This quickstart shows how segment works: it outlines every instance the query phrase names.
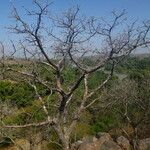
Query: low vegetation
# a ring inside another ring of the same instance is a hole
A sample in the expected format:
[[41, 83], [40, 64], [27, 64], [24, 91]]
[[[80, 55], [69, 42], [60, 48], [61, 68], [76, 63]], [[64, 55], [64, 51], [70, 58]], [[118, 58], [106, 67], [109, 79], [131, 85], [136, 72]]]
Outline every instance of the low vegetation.
[[[137, 134], [139, 138], [145, 138], [150, 136], [150, 131], [148, 127], [150, 126], [149, 118], [150, 114], [149, 108], [150, 104], [150, 89], [149, 85], [150, 75], [149, 69], [150, 63], [150, 59], [148, 58], [128, 57], [123, 63], [119, 65], [116, 72], [121, 75], [122, 74], [126, 74], [125, 78], [121, 80], [116, 76], [114, 75], [111, 82], [105, 86], [101, 92], [96, 94], [102, 97], [100, 102], [95, 103], [95, 104], [84, 112], [82, 118], [78, 123], [75, 130], [72, 134], [72, 142], [79, 140], [88, 135], [95, 135], [99, 132], [108, 132], [114, 137], [124, 134], [130, 141]], [[0, 81], [0, 99], [1, 107], [4, 106], [2, 110], [3, 116], [3, 120], [4, 124], [8, 125], [19, 124], [28, 124], [28, 123], [44, 121], [45, 119], [45, 115], [43, 111], [40, 103], [35, 96], [33, 88], [25, 82], [14, 82], [10, 79]], [[44, 90], [43, 86], [37, 85], [41, 95], [45, 100], [47, 104], [48, 109], [51, 114], [55, 113], [54, 105], [56, 105], [55, 100], [58, 96], [54, 93], [49, 100], [49, 91]], [[92, 76], [89, 82], [89, 88], [97, 87], [97, 83], [102, 82], [106, 79], [107, 74], [103, 71], [99, 71]], [[78, 74], [75, 68], [72, 68], [65, 70], [62, 78], [67, 81], [63, 86], [67, 88]], [[82, 95], [83, 91], [83, 83], [80, 87], [76, 92], [75, 98], [78, 99]], [[49, 73], [41, 69], [41, 73], [42, 73], [46, 79], [47, 75], [52, 80], [53, 77], [48, 74]], [[56, 142], [59, 142], [57, 136], [54, 131], [50, 131], [54, 134], [51, 138], [51, 140], [56, 140]], [[21, 129], [18, 134], [21, 136], [27, 135]], [[59, 147], [53, 143], [48, 146], [52, 147]], [[8, 111], [5, 115], [5, 108], [10, 109], [10, 114]], [[139, 133], [135, 133], [135, 128], [138, 128], [138, 132]], [[106, 70], [109, 68], [106, 66]], [[79, 105], [76, 102], [75, 105]], [[30, 133], [33, 129], [31, 128]], [[20, 67], [18, 65], [18, 70]], [[129, 118], [130, 120], [126, 119]]]

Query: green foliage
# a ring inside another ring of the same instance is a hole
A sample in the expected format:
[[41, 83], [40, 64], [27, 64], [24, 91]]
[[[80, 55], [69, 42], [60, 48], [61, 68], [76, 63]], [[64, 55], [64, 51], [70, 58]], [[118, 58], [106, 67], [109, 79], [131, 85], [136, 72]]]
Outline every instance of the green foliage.
[[66, 83], [71, 84], [76, 78], [79, 74], [78, 70], [77, 70], [74, 68], [68, 67], [70, 68], [65, 68], [64, 72], [63, 73], [63, 79], [65, 82]]
[[53, 130], [55, 129], [51, 129], [50, 132], [51, 137], [50, 135], [50, 141], [56, 141], [54, 142], [50, 142], [49, 141], [48, 146], [49, 149], [53, 149], [56, 150], [54, 149], [61, 150], [62, 150], [61, 146], [55, 143], [59, 143], [59, 139], [57, 133]]
[[37, 122], [41, 121], [45, 119], [45, 113], [44, 113], [42, 108], [41, 110], [41, 103], [39, 102], [33, 102], [35, 103], [30, 106], [26, 106], [26, 107], [22, 109], [22, 108], [12, 114], [11, 114], [3, 119], [4, 123], [7, 124], [24, 124], [33, 122]]
[[34, 92], [32, 88], [28, 85], [24, 83], [20, 84], [21, 83], [17, 84], [16, 84], [14, 88], [14, 91], [11, 98], [11, 102], [16, 104], [18, 107], [22, 107], [29, 106], [31, 104], [34, 99]]
[[104, 115], [99, 118], [97, 118], [93, 124], [91, 126], [91, 133], [94, 134], [98, 133], [99, 132], [105, 132], [103, 131], [107, 132], [113, 127], [115, 123], [115, 119], [114, 115], [110, 114], [112, 115], [108, 115], [104, 116]]
[[101, 71], [98, 71], [96, 72], [92, 75], [91, 75], [88, 85], [90, 90], [91, 89], [92, 89], [98, 86], [99, 85], [106, 79], [107, 75], [106, 73], [105, 75], [105, 73]]
[[41, 109], [41, 105], [39, 106], [34, 106], [34, 105], [30, 107], [30, 111], [26, 111], [31, 114], [32, 117], [31, 118], [33, 122], [37, 122], [41, 121], [45, 119], [45, 112], [44, 114], [42, 107]]
[[3, 121], [4, 121], [5, 124], [25, 124], [27, 119], [28, 115], [24, 113], [17, 113], [15, 114], [14, 114], [10, 116], [5, 117]]
[[[117, 68], [117, 72], [129, 74], [128, 75], [129, 80], [133, 82], [133, 87], [130, 83], [126, 86], [126, 79], [119, 82], [117, 77], [114, 75], [104, 88], [108, 91], [105, 96], [104, 104], [108, 102], [117, 100], [117, 104], [113, 104], [115, 105], [110, 108], [111, 110], [102, 109], [107, 113], [97, 112], [91, 113], [90, 115], [84, 114], [81, 119], [73, 133], [73, 139], [80, 139], [84, 136], [91, 134], [95, 134], [98, 132], [102, 132], [111, 130], [114, 126], [119, 128], [119, 125], [124, 123], [120, 116], [116, 113], [114, 113], [114, 107], [120, 111], [124, 111], [124, 97], [127, 97], [128, 101], [129, 101], [128, 112], [131, 117], [136, 120], [141, 117], [143, 112], [140, 107], [135, 103], [139, 102], [134, 100], [140, 100], [144, 104], [148, 105], [150, 96], [149, 79], [150, 72], [149, 70], [150, 62], [149, 58], [140, 59], [138, 58], [129, 57], [120, 64]], [[36, 101], [35, 93], [32, 87], [27, 84], [23, 82], [13, 83], [9, 81], [0, 81], [0, 101], [3, 102], [8, 101], [12, 104], [16, 105], [19, 108], [18, 112], [6, 117], [3, 121], [7, 124], [23, 124], [45, 120], [45, 115], [41, 107], [41, 103]], [[46, 88], [39, 84], [37, 84], [37, 88], [45, 103], [51, 116], [56, 115], [56, 108], [52, 106], [57, 105], [58, 100], [58, 96], [55, 92], [49, 97], [47, 96], [51, 93]], [[71, 85], [72, 86], [74, 82], [80, 75], [79, 71], [77, 71], [75, 67], [68, 67], [63, 70], [62, 79], [63, 88], [65, 88], [67, 92]], [[102, 71], [98, 71], [89, 76], [89, 80], [88, 85], [90, 91], [95, 88], [107, 78], [107, 74]], [[73, 99], [70, 108], [70, 112], [74, 110], [80, 104], [83, 97], [84, 86], [82, 81], [78, 89], [76, 89], [75, 93], [72, 98]], [[45, 68], [43, 66], [39, 66], [38, 71], [45, 81], [46, 79], [49, 85], [54, 85], [55, 83], [54, 72], [49, 71]], [[94, 98], [104, 95], [104, 89], [102, 89], [102, 92], [98, 92], [94, 94]], [[103, 104], [96, 102], [92, 109], [95, 111], [95, 108], [100, 108]], [[52, 141], [56, 141], [59, 142], [56, 133], [52, 133]], [[51, 143], [48, 147], [59, 149], [59, 146]], [[112, 90], [115, 81], [119, 87], [116, 86], [116, 89]], [[105, 70], [110, 70], [110, 64], [107, 64]], [[23, 112], [21, 110], [23, 106]], [[81, 120], [86, 120], [84, 122]], [[20, 68], [23, 66], [19, 66]]]
[[77, 141], [75, 140], [80, 140], [84, 137], [89, 136], [87, 135], [91, 134], [91, 128], [90, 124], [84, 123], [79, 122], [76, 127], [72, 134], [73, 136], [72, 135], [72, 140]]
[[132, 80], [139, 81], [143, 79], [144, 77], [144, 76], [141, 72], [134, 71], [133, 73], [132, 71], [129, 75], [129, 78]]
[[12, 83], [9, 81], [0, 81], [0, 101], [8, 101], [12, 104], [17, 105], [20, 109], [20, 107], [24, 107], [30, 105], [34, 99], [34, 93], [32, 88], [28, 85], [25, 83], [24, 82], [20, 83]]
[[[138, 71], [145, 70], [149, 70], [150, 64], [150, 59], [149, 57], [141, 58], [137, 57], [133, 57], [129, 56], [120, 63], [115, 70], [117, 71], [115, 72], [123, 73], [127, 73], [131, 71]], [[110, 70], [111, 68], [111, 64], [108, 63], [105, 67], [106, 70]]]
[[13, 85], [8, 81], [0, 81], [0, 101], [3, 101], [10, 100], [13, 93]]
[[53, 83], [54, 79], [54, 74], [53, 70], [48, 69], [44, 66], [40, 64], [39, 64], [37, 68], [36, 67], [36, 72], [38, 72], [40, 76], [44, 78], [46, 80], [52, 83]]

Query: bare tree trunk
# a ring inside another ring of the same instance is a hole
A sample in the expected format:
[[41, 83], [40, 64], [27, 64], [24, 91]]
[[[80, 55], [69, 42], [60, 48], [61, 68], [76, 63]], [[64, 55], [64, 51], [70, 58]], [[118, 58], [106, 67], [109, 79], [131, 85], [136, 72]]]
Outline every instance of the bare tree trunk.
[[138, 150], [138, 128], [136, 126], [134, 129], [135, 138], [134, 143], [134, 150]]
[[66, 141], [62, 143], [63, 149], [64, 150], [70, 150], [69, 142], [66, 140]]
[[63, 136], [62, 135], [60, 139], [62, 144], [62, 149], [65, 150], [70, 150], [70, 147], [69, 136], [65, 134]]
[[62, 130], [61, 126], [59, 125], [55, 126], [54, 128], [61, 142], [62, 148], [64, 150], [70, 150], [70, 141], [69, 143], [70, 136], [66, 130], [66, 132]]

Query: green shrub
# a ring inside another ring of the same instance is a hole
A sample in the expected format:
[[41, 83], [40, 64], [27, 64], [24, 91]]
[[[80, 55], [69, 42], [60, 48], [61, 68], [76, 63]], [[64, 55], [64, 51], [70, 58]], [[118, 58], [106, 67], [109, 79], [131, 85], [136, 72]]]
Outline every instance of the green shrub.
[[28, 85], [24, 83], [19, 84], [19, 83], [15, 85], [13, 94], [12, 94], [11, 98], [11, 102], [16, 104], [18, 107], [22, 107], [29, 106], [32, 102], [34, 99], [34, 92], [32, 88]]
[[88, 84], [90, 89], [94, 89], [92, 88], [96, 87], [106, 79], [107, 75], [106, 73], [105, 75], [105, 73], [101, 71], [98, 71], [96, 72], [92, 75], [90, 77], [89, 84]]
[[18, 108], [23, 107], [30, 105], [35, 98], [34, 97], [34, 92], [32, 88], [30, 86], [23, 82], [21, 83], [12, 83], [9, 81], [1, 81], [0, 84], [0, 101], [9, 101], [11, 104], [16, 105], [17, 105]]
[[107, 132], [114, 126], [115, 122], [115, 117], [112, 115], [108, 116], [110, 115], [106, 116], [108, 115], [104, 116], [105, 115], [102, 116], [96, 120], [94, 124], [91, 125], [91, 133], [94, 134], [98, 133], [99, 132]]
[[72, 134], [72, 139], [73, 141], [80, 140], [84, 137], [88, 136], [91, 132], [91, 128], [90, 124], [84, 123], [79, 122], [76, 127]]
[[144, 78], [143, 74], [141, 72], [133, 71], [135, 72], [131, 72], [129, 75], [129, 77], [131, 80], [140, 81]]
[[14, 91], [14, 86], [8, 81], [0, 81], [0, 101], [3, 101], [10, 100], [12, 95]]

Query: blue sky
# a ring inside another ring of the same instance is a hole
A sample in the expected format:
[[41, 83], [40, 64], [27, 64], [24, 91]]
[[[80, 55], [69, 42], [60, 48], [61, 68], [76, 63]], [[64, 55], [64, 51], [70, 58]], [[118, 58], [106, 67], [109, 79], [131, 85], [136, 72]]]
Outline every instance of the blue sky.
[[[136, 19], [143, 20], [150, 19], [150, 0], [53, 0], [54, 2], [52, 6], [52, 7], [55, 12], [59, 12], [65, 10], [65, 9], [77, 4], [80, 5], [80, 6], [82, 13], [88, 16], [105, 17], [109, 16], [111, 11], [114, 10], [119, 10], [126, 9], [129, 18], [132, 19]], [[0, 3], [0, 41], [7, 41], [9, 38], [9, 33], [4, 30], [4, 27], [9, 25], [13, 22], [12, 21], [9, 17], [11, 13], [11, 1], [15, 3], [16, 6], [21, 13], [22, 6], [24, 6], [29, 9], [32, 9], [32, 4], [31, 6], [32, 0], [1, 0]]]

